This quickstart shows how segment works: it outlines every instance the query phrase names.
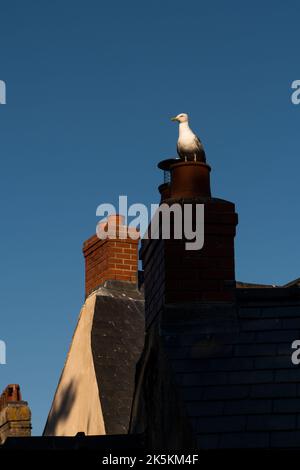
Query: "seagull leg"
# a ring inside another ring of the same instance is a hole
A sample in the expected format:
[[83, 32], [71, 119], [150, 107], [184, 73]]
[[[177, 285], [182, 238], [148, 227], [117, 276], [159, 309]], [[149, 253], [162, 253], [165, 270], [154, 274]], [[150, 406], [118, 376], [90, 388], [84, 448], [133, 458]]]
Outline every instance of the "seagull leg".
[[185, 162], [187, 162], [187, 156], [185, 154]]
[[197, 161], [196, 154], [194, 154], [194, 162], [196, 162]]

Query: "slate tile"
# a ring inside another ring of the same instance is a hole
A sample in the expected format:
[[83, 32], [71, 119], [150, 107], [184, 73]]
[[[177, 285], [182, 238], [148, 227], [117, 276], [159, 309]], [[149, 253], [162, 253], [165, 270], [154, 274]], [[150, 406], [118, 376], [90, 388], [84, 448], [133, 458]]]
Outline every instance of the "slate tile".
[[269, 383], [273, 381], [273, 373], [272, 371], [262, 370], [254, 370], [250, 371], [246, 371], [230, 372], [229, 375], [229, 379], [228, 383], [233, 384], [252, 384], [265, 383]]
[[247, 430], [252, 431], [261, 431], [282, 430], [291, 430], [296, 428], [297, 421], [297, 417], [293, 414], [279, 414], [277, 415], [254, 415], [248, 416], [247, 426]]
[[300, 431], [288, 431], [284, 432], [274, 432], [270, 433], [270, 446], [273, 448], [293, 448], [291, 447], [299, 448], [300, 446]]
[[254, 356], [252, 357], [258, 356], [262, 356], [275, 355], [277, 352], [277, 345], [275, 344], [269, 344], [256, 343], [252, 344], [240, 344], [235, 346], [234, 353], [237, 356]]
[[197, 436], [197, 448], [200, 449], [216, 449], [220, 446], [219, 445], [220, 434], [201, 434]]
[[203, 393], [204, 388], [202, 387], [183, 387], [185, 388], [180, 388], [180, 393], [184, 400], [187, 401], [197, 401], [201, 400]]
[[276, 413], [300, 413], [300, 398], [289, 398], [287, 399], [275, 399], [273, 402], [273, 412]]
[[261, 307], [261, 313], [262, 317], [268, 318], [269, 317], [278, 318], [285, 317], [283, 318], [290, 317], [300, 317], [300, 305], [296, 305], [292, 306], [284, 306], [276, 307], [278, 306], [270, 307]]
[[205, 401], [201, 402], [191, 402], [185, 403], [185, 407], [189, 416], [197, 417], [202, 416], [219, 416], [223, 414], [223, 412], [224, 402], [220, 401]]
[[249, 448], [247, 449], [265, 448], [269, 447], [269, 432], [241, 432], [243, 433], [238, 433], [222, 434], [220, 441], [220, 448], [235, 448], [233, 449], [239, 448], [244, 449]]
[[281, 370], [275, 371], [275, 381], [280, 383], [281, 382], [296, 382], [300, 383], [300, 367], [297, 368], [297, 366], [292, 366], [295, 368], [288, 370]]
[[295, 329], [299, 330], [300, 328], [300, 306], [299, 308], [299, 318], [286, 318], [282, 319], [282, 328], [285, 329]]
[[261, 311], [260, 307], [241, 307], [240, 309], [239, 307], [238, 313], [239, 317], [244, 318], [259, 318], [261, 315]]
[[218, 417], [202, 417], [198, 418], [197, 427], [197, 432], [203, 433], [234, 432], [240, 432], [246, 429], [246, 422], [247, 418], [244, 416], [220, 416]]
[[255, 361], [255, 367], [257, 370], [262, 369], [280, 369], [291, 368], [295, 367], [292, 362], [290, 357], [288, 356], [278, 356], [274, 355], [273, 357], [264, 357], [256, 358]]
[[241, 327], [242, 331], [255, 331], [272, 330], [276, 330], [281, 328], [281, 320], [279, 319], [257, 319], [255, 320], [246, 320], [241, 323]]
[[228, 374], [223, 372], [213, 372], [209, 373], [205, 372], [203, 373], [196, 373], [176, 374], [176, 380], [180, 385], [185, 386], [191, 386], [212, 385], [222, 385], [227, 384], [228, 380]]
[[284, 342], [290, 342], [292, 343], [298, 336], [298, 331], [292, 330], [273, 330], [271, 331], [258, 331], [256, 332], [255, 341], [259, 343], [276, 343], [276, 344]]
[[254, 398], [282, 398], [297, 397], [297, 384], [283, 384], [275, 383], [273, 384], [262, 384], [252, 385], [250, 391], [250, 396]]
[[247, 398], [250, 392], [250, 388], [248, 385], [232, 386], [209, 386], [204, 388], [202, 394], [203, 399], [214, 400], [212, 399], [221, 400], [229, 400]]
[[272, 400], [260, 399], [246, 399], [240, 400], [228, 401], [224, 402], [224, 415], [230, 415], [247, 414], [245, 415], [253, 414], [272, 413]]

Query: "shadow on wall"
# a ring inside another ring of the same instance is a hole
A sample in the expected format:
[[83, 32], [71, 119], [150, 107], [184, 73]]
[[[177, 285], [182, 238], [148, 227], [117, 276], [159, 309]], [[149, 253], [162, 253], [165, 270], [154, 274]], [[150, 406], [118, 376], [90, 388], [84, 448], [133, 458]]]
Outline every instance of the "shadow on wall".
[[[59, 403], [54, 405], [49, 414], [44, 431], [43, 435], [56, 435], [56, 430], [57, 424], [66, 421], [71, 411], [73, 405], [75, 401], [76, 395], [75, 388], [76, 390], [74, 379], [68, 383], [60, 393], [60, 398]], [[56, 399], [53, 403], [57, 403]]]

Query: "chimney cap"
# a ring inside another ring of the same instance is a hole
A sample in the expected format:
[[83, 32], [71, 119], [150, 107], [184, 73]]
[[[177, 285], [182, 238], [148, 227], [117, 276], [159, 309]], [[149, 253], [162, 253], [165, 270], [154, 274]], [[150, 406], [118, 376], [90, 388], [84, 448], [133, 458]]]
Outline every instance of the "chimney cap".
[[170, 171], [171, 164], [172, 165], [176, 163], [178, 163], [183, 160], [180, 158], [171, 158], [164, 160], [160, 161], [157, 165], [158, 168], [164, 171]]
[[22, 401], [22, 397], [21, 393], [20, 386], [19, 384], [8, 384], [0, 396], [0, 412], [9, 402], [13, 402]]
[[198, 161], [185, 160], [181, 158], [169, 158], [158, 163], [158, 168], [164, 171], [164, 184], [159, 186], [159, 191], [161, 195], [161, 202], [162, 202], [169, 198], [176, 199], [202, 197], [207, 197], [211, 198], [210, 181], [210, 175], [211, 167], [206, 162]]

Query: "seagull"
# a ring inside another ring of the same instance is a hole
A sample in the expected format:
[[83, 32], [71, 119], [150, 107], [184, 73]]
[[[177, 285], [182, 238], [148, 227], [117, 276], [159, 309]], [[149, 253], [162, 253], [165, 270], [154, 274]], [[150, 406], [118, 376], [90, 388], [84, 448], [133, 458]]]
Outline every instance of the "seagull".
[[170, 120], [179, 122], [179, 137], [177, 143], [177, 152], [180, 158], [185, 159], [185, 161], [190, 160], [206, 162], [206, 158], [204, 148], [201, 141], [194, 133], [189, 126], [188, 120], [188, 116], [186, 113], [182, 113], [174, 117]]

